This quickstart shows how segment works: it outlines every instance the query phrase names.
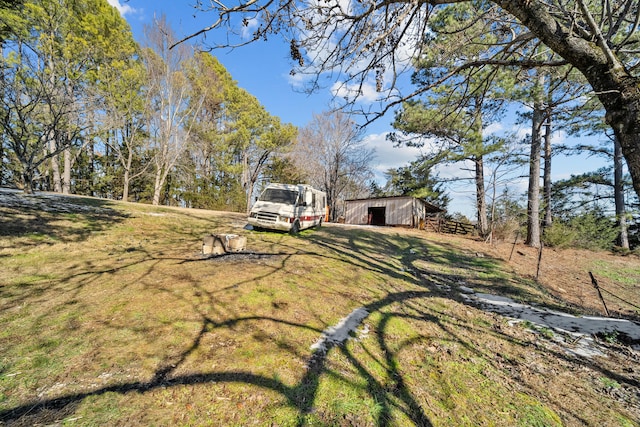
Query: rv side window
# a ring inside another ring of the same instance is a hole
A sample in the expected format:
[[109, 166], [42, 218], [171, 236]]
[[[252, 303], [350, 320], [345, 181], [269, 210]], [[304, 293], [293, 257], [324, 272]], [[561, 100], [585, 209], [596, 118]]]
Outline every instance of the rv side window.
[[316, 207], [316, 194], [314, 193], [312, 193], [312, 200], [311, 204], [315, 210]]
[[288, 190], [272, 188], [269, 188], [264, 191], [260, 197], [260, 201], [288, 204], [294, 205], [298, 197], [298, 192]]

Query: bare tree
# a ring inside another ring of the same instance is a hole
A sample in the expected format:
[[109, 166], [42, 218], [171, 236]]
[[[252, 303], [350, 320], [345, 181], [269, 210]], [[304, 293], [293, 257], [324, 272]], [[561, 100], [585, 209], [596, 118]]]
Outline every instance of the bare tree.
[[141, 62], [133, 60], [128, 62], [122, 61], [119, 67], [103, 67], [100, 71], [103, 75], [100, 96], [100, 110], [104, 112], [102, 124], [108, 135], [104, 143], [110, 148], [122, 170], [122, 201], [128, 201], [131, 182], [145, 173], [151, 163], [147, 163], [136, 170], [135, 165], [136, 156], [139, 156], [144, 145], [144, 139], [147, 135], [145, 127], [148, 104], [145, 100], [146, 94], [142, 88], [146, 74]]
[[145, 28], [147, 48], [143, 50], [143, 56], [146, 63], [149, 77], [148, 85], [150, 105], [149, 122], [150, 139], [154, 153], [155, 178], [154, 182], [153, 205], [159, 205], [161, 197], [161, 192], [166, 182], [167, 177], [187, 147], [191, 131], [190, 118], [197, 115], [203, 101], [202, 97], [196, 99], [192, 97], [188, 80], [185, 74], [184, 67], [188, 59], [192, 57], [190, 49], [185, 43], [174, 49], [168, 49], [175, 39], [174, 34], [167, 22], [164, 15], [156, 21], [154, 26]]
[[361, 129], [350, 119], [342, 111], [314, 115], [312, 121], [305, 127], [300, 130], [294, 156], [299, 167], [306, 172], [312, 185], [323, 190], [327, 193], [327, 201], [330, 211], [330, 220], [337, 219], [338, 203], [344, 196], [347, 190], [353, 191], [353, 184], [359, 183], [364, 185], [364, 181], [372, 177], [370, 165], [375, 153], [363, 145]]
[[[332, 0], [321, 2], [244, 0], [227, 5], [223, 1], [210, 2], [207, 8], [201, 0], [195, 7], [214, 15], [212, 25], [184, 38], [193, 37], [215, 29], [224, 28], [238, 35], [238, 39], [224, 38], [226, 46], [247, 44], [278, 32], [289, 39], [292, 59], [298, 63], [297, 71], [315, 76], [310, 83], [311, 88], [317, 87], [326, 72], [340, 79], [343, 91], [339, 94], [357, 98], [370, 83], [379, 91], [383, 113], [404, 100], [413, 97], [413, 93], [402, 95], [395, 91], [398, 74], [411, 65], [403, 60], [414, 55], [424, 41], [432, 40], [434, 36], [429, 26], [429, 19], [434, 10], [454, 4], [470, 3], [479, 19], [494, 17], [495, 44], [488, 45], [484, 53], [459, 64], [460, 69], [489, 64], [531, 67], [540, 65], [571, 64], [583, 74], [607, 112], [606, 119], [616, 135], [628, 164], [636, 193], [640, 194], [640, 65], [638, 54], [640, 40], [637, 36], [640, 25], [640, 9], [637, 0], [590, 2], [583, 0], [493, 0], [489, 3], [466, 0], [433, 0], [408, 2], [397, 0], [377, 0], [358, 2], [341, 2]], [[545, 57], [521, 56], [521, 48], [541, 42], [564, 59], [550, 62]], [[250, 39], [241, 36], [251, 23], [257, 23]], [[244, 28], [234, 27], [238, 23], [244, 23]]]

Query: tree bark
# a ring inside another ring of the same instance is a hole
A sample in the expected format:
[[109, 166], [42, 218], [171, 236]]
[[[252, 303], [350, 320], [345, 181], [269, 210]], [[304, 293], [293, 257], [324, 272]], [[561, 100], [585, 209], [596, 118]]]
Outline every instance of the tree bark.
[[626, 220], [626, 214], [624, 196], [623, 173], [623, 161], [622, 150], [617, 140], [614, 140], [614, 195], [616, 216], [620, 233], [619, 236], [619, 246], [625, 249], [630, 249], [628, 235]]
[[[0, 159], [4, 159], [4, 138], [3, 131], [4, 130], [0, 129]], [[0, 185], [5, 185], [4, 180], [5, 182], [4, 175], [5, 170], [4, 166], [4, 162], [3, 161], [0, 165]], [[0, 54], [2, 54], [1, 50], [0, 49]], [[0, 84], [1, 86], [1, 81]]]
[[130, 171], [132, 166], [133, 160], [133, 149], [129, 149], [126, 164], [124, 168], [123, 181], [123, 188], [122, 201], [128, 202], [128, 198], [130, 183]]
[[552, 224], [553, 218], [551, 206], [551, 189], [552, 187], [551, 170], [552, 153], [551, 144], [552, 129], [551, 122], [551, 115], [547, 111], [545, 128], [544, 147], [544, 164], [543, 187], [544, 200], [545, 204], [544, 209], [544, 227], [550, 227]]
[[475, 168], [476, 200], [477, 208], [477, 224], [479, 233], [483, 238], [487, 237], [489, 230], [487, 217], [486, 196], [484, 184], [484, 169], [483, 156], [479, 155], [474, 158]]
[[540, 94], [544, 86], [545, 74], [539, 74], [537, 83], [534, 89], [534, 102], [532, 124], [531, 144], [528, 193], [527, 214], [527, 235], [525, 243], [532, 247], [540, 247], [540, 174], [541, 152], [541, 130], [544, 119], [544, 109]]
[[68, 146], [63, 153], [63, 164], [64, 168], [63, 171], [63, 175], [61, 183], [62, 187], [62, 193], [66, 195], [70, 194], [71, 188], [71, 180], [72, 158], [71, 150]]
[[58, 154], [56, 154], [57, 148], [55, 140], [51, 134], [50, 134], [48, 138], [49, 142], [49, 148], [51, 156], [50, 160], [52, 172], [53, 186], [53, 190], [58, 193], [62, 193], [62, 181], [60, 171], [60, 166], [59, 161]]
[[33, 194], [34, 190], [33, 179], [33, 170], [26, 165], [23, 165], [23, 172], [22, 176], [24, 184], [24, 193], [29, 194]]
[[[5, 156], [4, 154], [5, 148], [5, 131], [3, 127], [0, 127], [0, 163], [0, 181], [0, 185], [5, 185], [5, 169], [3, 160]], [[5, 71], [3, 66], [0, 70], [0, 96], [4, 100], [6, 83], [5, 82]], [[0, 42], [0, 58], [4, 58], [4, 53], [3, 44], [4, 43]], [[6, 112], [2, 112], [2, 114], [6, 114]]]
[[161, 193], [164, 182], [164, 177], [162, 169], [159, 166], [156, 170], [154, 184], [154, 190], [152, 202], [152, 205], [157, 206], [160, 204]]
[[249, 179], [248, 150], [248, 146], [243, 150], [242, 159], [242, 163], [243, 167], [242, 172], [242, 180], [241, 184], [247, 198], [246, 209], [246, 214], [249, 215], [251, 208], [250, 192], [249, 185]]

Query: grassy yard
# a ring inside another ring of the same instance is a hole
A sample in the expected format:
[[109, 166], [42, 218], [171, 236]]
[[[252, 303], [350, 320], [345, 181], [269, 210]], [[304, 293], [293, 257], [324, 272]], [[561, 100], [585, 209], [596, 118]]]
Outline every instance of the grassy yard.
[[[410, 230], [349, 228], [330, 225], [295, 236], [246, 230], [243, 214], [165, 208], [81, 198], [39, 197], [10, 194], [0, 201], [0, 425], [57, 425], [368, 426], [558, 426], [563, 425], [638, 426], [640, 391], [638, 353], [614, 343], [608, 346], [608, 357], [577, 358], [569, 354], [552, 336], [466, 304], [455, 289], [462, 285], [562, 309], [566, 303], [524, 275], [520, 276], [499, 259], [464, 249], [464, 240]], [[369, 313], [345, 345], [329, 346], [325, 353], [311, 350], [324, 331], [360, 307]], [[205, 258], [200, 255], [202, 236], [211, 233], [233, 233], [247, 236], [247, 253]]]

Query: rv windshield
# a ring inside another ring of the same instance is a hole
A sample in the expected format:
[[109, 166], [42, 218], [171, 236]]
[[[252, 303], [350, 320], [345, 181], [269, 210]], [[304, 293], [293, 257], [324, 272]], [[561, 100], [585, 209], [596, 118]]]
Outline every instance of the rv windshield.
[[276, 203], [280, 203], [294, 205], [298, 197], [298, 192], [289, 190], [282, 189], [268, 188], [261, 195], [259, 199], [261, 201]]

